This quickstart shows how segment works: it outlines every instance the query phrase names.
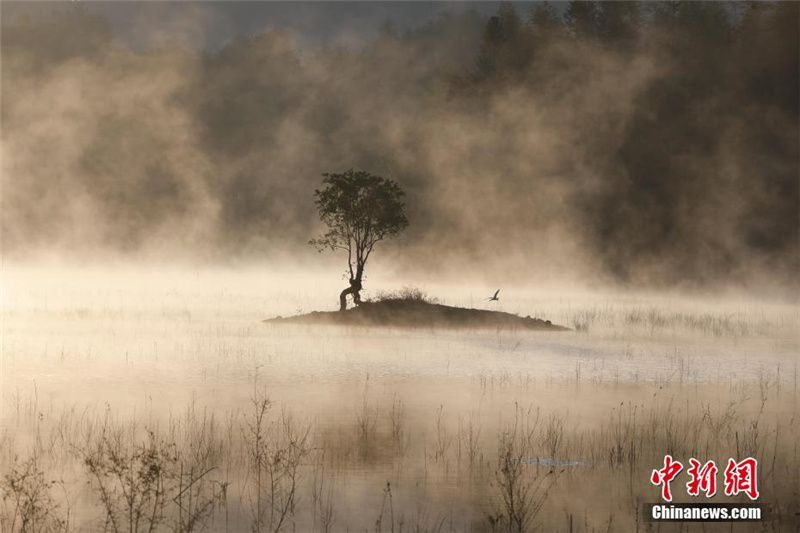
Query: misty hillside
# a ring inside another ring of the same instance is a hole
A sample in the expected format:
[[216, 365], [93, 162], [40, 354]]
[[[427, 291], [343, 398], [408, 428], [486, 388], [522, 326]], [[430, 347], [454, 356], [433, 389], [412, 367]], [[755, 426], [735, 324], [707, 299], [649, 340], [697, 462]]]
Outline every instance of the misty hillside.
[[494, 18], [471, 12], [444, 13], [409, 31], [386, 26], [366, 46], [303, 48], [288, 28], [241, 35], [216, 51], [203, 50], [168, 41], [137, 51], [123, 43], [103, 16], [83, 6], [43, 4], [36, 16], [18, 14], [15, 2], [2, 3], [2, 216], [4, 256], [22, 257], [44, 249], [76, 254], [141, 254], [154, 257], [244, 258], [303, 257], [318, 226], [312, 195], [322, 173], [358, 167], [397, 180], [406, 191], [410, 225], [405, 242], [382, 252], [384, 260], [408, 271], [442, 275], [465, 266], [532, 281], [566, 273], [641, 285], [672, 286], [762, 282], [793, 284], [800, 269], [798, 222], [798, 77], [798, 3], [636, 2], [500, 4]]

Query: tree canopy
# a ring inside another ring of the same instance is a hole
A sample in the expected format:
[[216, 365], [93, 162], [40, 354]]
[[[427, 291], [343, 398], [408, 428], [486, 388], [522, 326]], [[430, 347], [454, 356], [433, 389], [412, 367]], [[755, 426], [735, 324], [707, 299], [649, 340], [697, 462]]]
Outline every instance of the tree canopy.
[[321, 221], [329, 228], [324, 235], [309, 242], [319, 250], [342, 250], [347, 252], [350, 287], [340, 294], [340, 309], [345, 310], [347, 294], [352, 294], [355, 302], [360, 304], [360, 293], [365, 266], [376, 244], [383, 240], [397, 237], [408, 225], [403, 202], [404, 192], [395, 181], [362, 171], [350, 169], [342, 173], [332, 174], [323, 174], [325, 188], [315, 190], [315, 201]]

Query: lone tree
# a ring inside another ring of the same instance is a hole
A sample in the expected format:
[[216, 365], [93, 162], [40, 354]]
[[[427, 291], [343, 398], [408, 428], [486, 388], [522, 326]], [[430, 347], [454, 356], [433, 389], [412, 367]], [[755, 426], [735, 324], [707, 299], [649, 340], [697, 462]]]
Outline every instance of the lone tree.
[[397, 237], [408, 225], [402, 200], [405, 194], [395, 181], [352, 169], [339, 174], [323, 174], [324, 189], [315, 191], [315, 200], [320, 218], [329, 229], [323, 236], [308, 242], [321, 252], [326, 249], [347, 251], [350, 286], [340, 293], [340, 311], [346, 310], [346, 296], [351, 294], [356, 305], [361, 303], [360, 294], [365, 266], [376, 244], [385, 239]]

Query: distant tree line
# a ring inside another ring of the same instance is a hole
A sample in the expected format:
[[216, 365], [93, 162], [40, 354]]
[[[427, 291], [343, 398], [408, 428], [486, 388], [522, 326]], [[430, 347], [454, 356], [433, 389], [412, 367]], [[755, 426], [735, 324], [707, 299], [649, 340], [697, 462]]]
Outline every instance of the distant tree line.
[[142, 51], [126, 48], [102, 17], [83, 7], [59, 6], [50, 16], [16, 17], [13, 5], [3, 4], [2, 58], [3, 179], [3, 252], [22, 253], [34, 247], [100, 248], [126, 252], [187, 250], [214, 257], [270, 257], [298, 249], [317, 228], [316, 208], [307, 191], [315, 189], [320, 172], [357, 167], [399, 182], [405, 191], [410, 226], [399, 263], [430, 272], [471, 263], [525, 277], [574, 269], [630, 283], [667, 285], [751, 280], [756, 273], [778, 281], [796, 281], [800, 269], [798, 115], [798, 2], [575, 2], [502, 3], [489, 19], [473, 11], [442, 15], [417, 28], [401, 32], [389, 23], [364, 46], [303, 50], [283, 29], [238, 37], [219, 50], [199, 50], [166, 40]]
[[[675, 282], [704, 268], [694, 263], [700, 256], [710, 272], [731, 273], [743, 250], [778, 264], [789, 251], [791, 264], [798, 268], [798, 229], [800, 150], [798, 128], [800, 95], [798, 37], [800, 3], [792, 2], [709, 2], [676, 0], [655, 2], [617, 1], [572, 1], [558, 5], [548, 2], [535, 3], [523, 14], [510, 3], [503, 3], [484, 28], [479, 52], [471, 70], [456, 79], [457, 94], [477, 102], [489, 102], [488, 96], [522, 89], [542, 101], [556, 101], [575, 87], [588, 87], [597, 70], [584, 67], [594, 59], [620, 58], [632, 69], [637, 57], [648, 58], [660, 73], [636, 98], [623, 130], [616, 132], [612, 151], [599, 139], [579, 139], [586, 143], [601, 143], [612, 159], [598, 154], [595, 170], [602, 178], [602, 190], [584, 194], [579, 208], [590, 221], [590, 234], [608, 267], [625, 279], [640, 257], [663, 257], [672, 273], [659, 272]], [[595, 100], [598, 113], [613, 95], [613, 90]], [[585, 117], [591, 134], [604, 135], [591, 128], [591, 115]], [[693, 258], [688, 249], [700, 253]]]

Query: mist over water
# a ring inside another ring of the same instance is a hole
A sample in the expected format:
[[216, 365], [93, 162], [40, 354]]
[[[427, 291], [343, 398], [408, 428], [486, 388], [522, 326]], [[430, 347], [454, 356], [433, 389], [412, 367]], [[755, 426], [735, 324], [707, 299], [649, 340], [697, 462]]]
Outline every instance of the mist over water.
[[[383, 261], [402, 274], [445, 279], [454, 272], [533, 283], [570, 282], [662, 287], [747, 288], [754, 292], [797, 286], [798, 258], [797, 11], [791, 3], [725, 7], [718, 3], [647, 4], [637, 20], [627, 3], [609, 3], [598, 19], [537, 4], [502, 5], [496, 18], [461, 8], [417, 22], [397, 30], [386, 24], [354, 46], [335, 39], [309, 46], [291, 23], [237, 36], [213, 51], [197, 45], [203, 34], [220, 31], [212, 9], [193, 4], [181, 10], [140, 9], [141, 45], [134, 46], [93, 6], [3, 3], [3, 250], [6, 257], [130, 258], [161, 261], [242, 262], [259, 260], [312, 262], [306, 243], [319, 229], [312, 196], [322, 173], [358, 167], [397, 180], [406, 191], [410, 226], [402, 242], [382, 247]], [[147, 17], [161, 20], [156, 29], [174, 20], [173, 30], [147, 38]], [[319, 19], [299, 11], [296, 28]]]
[[[680, 461], [757, 458], [762, 503], [771, 508], [764, 530], [797, 530], [800, 311], [797, 306], [800, 257], [799, 5], [795, 2], [337, 3], [1, 2], [2, 126], [0, 349], [0, 529], [64, 531], [152, 530], [193, 531], [632, 531], [642, 529], [641, 504], [659, 500], [650, 476], [668, 452]], [[313, 198], [322, 176], [351, 168], [390, 178], [402, 186], [409, 226], [399, 240], [379, 243], [366, 271], [361, 295], [367, 303], [403, 293], [425, 303], [495, 311], [550, 321], [569, 330], [528, 330], [499, 321], [490, 328], [374, 327], [265, 323], [264, 319], [335, 310], [347, 279], [345, 254], [318, 253], [307, 242], [324, 231]], [[678, 502], [696, 502], [680, 481], [672, 485]], [[748, 530], [727, 524], [703, 524], [703, 531]], [[712, 503], [749, 503], [719, 492]], [[662, 531], [684, 530], [684, 524], [663, 524]]]
[[[263, 393], [272, 403], [264, 427], [275, 446], [286, 446], [280, 424], [311, 436], [297, 486], [296, 510], [290, 520], [298, 530], [320, 531], [319, 509], [335, 509], [334, 531], [367, 527], [381, 516], [387, 480], [396, 514], [390, 523], [415, 521], [467, 531], [491, 531], [486, 518], [502, 508], [497, 486], [503, 447], [512, 443], [530, 482], [554, 475], [538, 520], [547, 530], [562, 530], [565, 512], [596, 526], [606, 523], [611, 508], [620, 527], [633, 529], [640, 499], [653, 500], [656, 489], [648, 484], [649, 473], [668, 449], [680, 458], [694, 453], [721, 461], [738, 454], [755, 454], [761, 463], [778, 465], [762, 472], [762, 500], [787, 509], [792, 499], [797, 402], [798, 311], [795, 306], [729, 298], [702, 299], [637, 293], [515, 292], [494, 303], [456, 284], [426, 287], [446, 304], [532, 314], [580, 330], [565, 332], [533, 332], [503, 328], [447, 330], [265, 325], [262, 318], [336, 307], [337, 281], [326, 274], [262, 269], [124, 268], [5, 268], [3, 281], [0, 437], [4, 481], [34, 458], [36, 467], [57, 477], [55, 516], [64, 516], [65, 502], [71, 502], [68, 530], [101, 530], [105, 511], [97, 496], [97, 480], [87, 483], [87, 464], [106, 453], [135, 454], [138, 446], [165, 446], [179, 453], [181, 469], [215, 469], [198, 489], [199, 502], [212, 497], [215, 482], [228, 482], [225, 507], [203, 522], [210, 531], [236, 531], [252, 527], [256, 492], [251, 454], [254, 401]], [[394, 288], [391, 283], [376, 283], [365, 297]], [[2, 518], [9, 521], [13, 506], [5, 499]], [[180, 472], [163, 463], [165, 477]], [[168, 500], [164, 516], [176, 519]]]

